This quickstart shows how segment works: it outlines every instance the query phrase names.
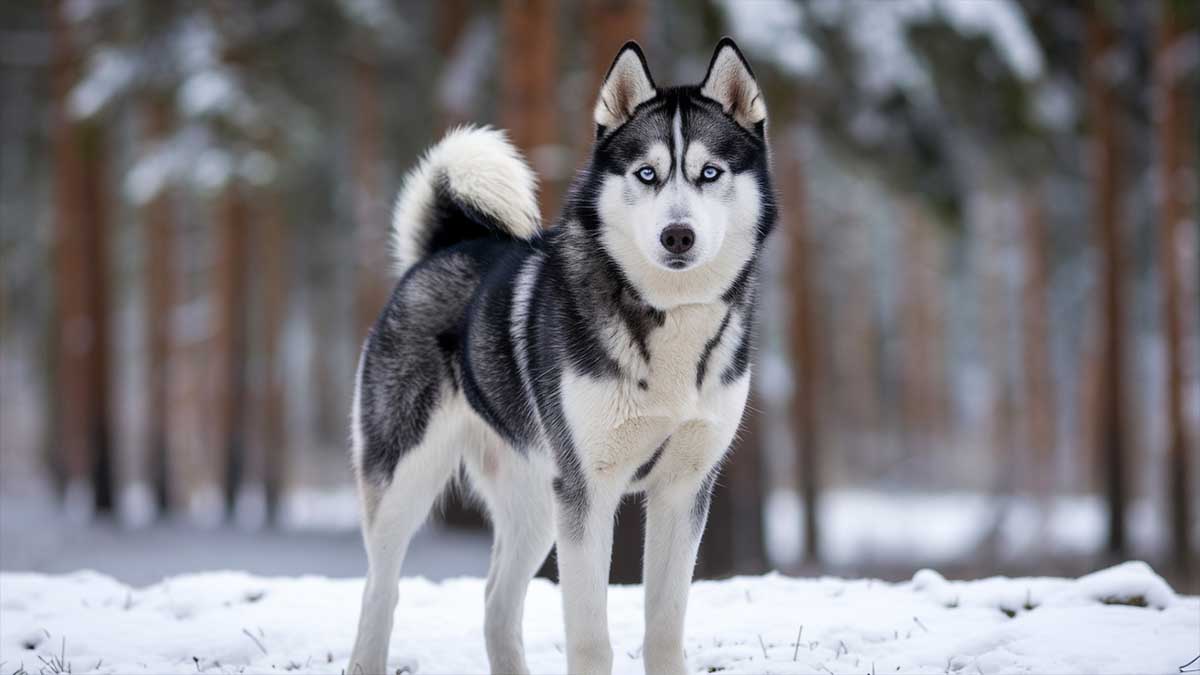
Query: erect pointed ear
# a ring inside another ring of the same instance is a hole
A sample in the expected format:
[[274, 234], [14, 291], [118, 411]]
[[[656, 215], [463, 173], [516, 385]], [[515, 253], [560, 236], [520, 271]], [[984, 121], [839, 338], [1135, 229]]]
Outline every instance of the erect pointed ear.
[[594, 120], [597, 126], [597, 138], [603, 136], [606, 131], [615, 129], [629, 120], [637, 106], [653, 98], [657, 93], [642, 50], [636, 42], [630, 40], [621, 48], [605, 76], [594, 111]]
[[726, 36], [718, 43], [701, 87], [701, 94], [720, 103], [724, 111], [742, 126], [757, 132], [767, 116], [766, 106], [760, 89], [748, 63], [732, 39]]

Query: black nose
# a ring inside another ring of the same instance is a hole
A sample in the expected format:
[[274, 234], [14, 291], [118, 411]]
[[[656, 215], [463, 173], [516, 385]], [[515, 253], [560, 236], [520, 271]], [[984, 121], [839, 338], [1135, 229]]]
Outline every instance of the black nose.
[[693, 229], [689, 226], [677, 224], [673, 224], [665, 228], [660, 235], [660, 243], [669, 251], [674, 254], [681, 254], [686, 252], [692, 248], [695, 238]]

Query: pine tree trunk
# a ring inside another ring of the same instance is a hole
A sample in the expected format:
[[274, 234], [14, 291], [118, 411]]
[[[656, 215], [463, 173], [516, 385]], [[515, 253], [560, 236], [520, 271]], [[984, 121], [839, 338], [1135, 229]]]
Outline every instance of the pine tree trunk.
[[[447, 63], [454, 55], [470, 19], [470, 7], [467, 0], [442, 0], [435, 11], [436, 30], [435, 41], [439, 53], [442, 57], [443, 78]], [[440, 100], [439, 115], [440, 136], [455, 126], [471, 122], [471, 110], [459, 109], [444, 100]]]
[[1115, 558], [1124, 558], [1127, 549], [1125, 519], [1127, 496], [1125, 481], [1126, 468], [1126, 431], [1124, 377], [1125, 362], [1123, 334], [1125, 325], [1124, 278], [1121, 227], [1121, 148], [1117, 114], [1118, 100], [1111, 74], [1105, 64], [1110, 62], [1110, 50], [1116, 48], [1116, 42], [1103, 5], [1089, 4], [1085, 62], [1089, 121], [1092, 128], [1092, 141], [1097, 155], [1094, 160], [1093, 188], [1097, 243], [1101, 260], [1101, 345], [1098, 389], [1100, 400], [1096, 411], [1100, 455], [1104, 470], [1104, 482], [1109, 508], [1107, 549]]
[[1166, 375], [1168, 484], [1166, 491], [1170, 517], [1171, 551], [1177, 569], [1184, 573], [1191, 572], [1191, 511], [1189, 503], [1190, 469], [1184, 403], [1186, 362], [1183, 341], [1183, 295], [1180, 274], [1180, 228], [1195, 213], [1191, 199], [1195, 189], [1189, 130], [1193, 128], [1188, 108], [1189, 97], [1181, 61], [1186, 33], [1181, 20], [1181, 8], [1169, 1], [1161, 5], [1162, 11], [1154, 57], [1156, 124], [1160, 181], [1160, 257], [1166, 365]]
[[357, 57], [352, 61], [355, 102], [354, 149], [354, 205], [357, 224], [358, 264], [357, 321], [356, 344], [360, 343], [380, 313], [387, 299], [389, 266], [387, 241], [388, 224], [381, 205], [379, 173], [381, 140], [378, 65], [368, 57]]
[[[620, 48], [629, 40], [644, 40], [646, 30], [647, 0], [586, 0], [583, 11], [590, 68], [590, 78], [586, 92], [588, 96], [595, 97], [598, 93], [608, 69]], [[578, 124], [572, 124], [572, 140], [578, 139], [577, 145], [580, 149], [580, 157], [585, 156], [595, 137], [595, 125], [591, 113], [593, 100], [589, 99], [588, 104], [584, 106], [585, 116]]]
[[[148, 471], [159, 511], [168, 509], [168, 464], [167, 439], [169, 432], [167, 423], [168, 377], [171, 349], [171, 327], [174, 304], [174, 225], [169, 192], [160, 191], [143, 209], [143, 224], [146, 247], [144, 278], [146, 309], [147, 378], [146, 387], [146, 451], [143, 455], [149, 463]], [[167, 139], [170, 126], [170, 110], [168, 101], [159, 96], [144, 102], [147, 145], [152, 147]]]
[[261, 414], [261, 470], [267, 521], [278, 524], [288, 467], [288, 440], [284, 417], [285, 408], [282, 357], [283, 334], [287, 310], [287, 261], [288, 244], [278, 186], [271, 186], [260, 198], [261, 207], [256, 215], [258, 221], [260, 274], [258, 278], [262, 291], [262, 319], [259, 348], [260, 364], [260, 404], [258, 408]]
[[558, 19], [560, 6], [557, 0], [503, 0], [502, 9], [503, 41], [501, 111], [502, 124], [511, 134], [512, 140], [528, 159], [541, 180], [540, 198], [543, 220], [549, 222], [557, 213], [563, 177], [559, 175], [559, 143], [557, 87], [560, 80], [558, 69]]
[[1049, 278], [1046, 230], [1039, 188], [1030, 186], [1024, 194], [1025, 207], [1023, 217], [1024, 265], [1025, 277], [1022, 291], [1023, 329], [1024, 404], [1026, 444], [1030, 452], [1028, 476], [1030, 489], [1045, 504], [1055, 489], [1056, 403], [1052, 361], [1050, 357]]
[[789, 327], [790, 344], [789, 349], [795, 384], [791, 406], [793, 431], [797, 454], [797, 480], [804, 508], [804, 557], [807, 564], [820, 564], [822, 551], [819, 513], [821, 486], [821, 462], [820, 433], [817, 425], [818, 393], [817, 353], [815, 321], [814, 265], [806, 206], [805, 178], [801, 164], [798, 130], [792, 130], [793, 136], [783, 136], [791, 141], [776, 158], [779, 174], [779, 192], [782, 198], [782, 213], [788, 249], [788, 286], [794, 298]]
[[213, 268], [215, 319], [213, 339], [211, 345], [212, 407], [214, 438], [214, 466], [219, 467], [216, 476], [224, 485], [226, 507], [233, 507], [242, 480], [244, 436], [246, 317], [245, 311], [248, 232], [248, 222], [244, 197], [236, 180], [231, 179], [224, 189], [218, 209], [217, 236], [218, 257]]
[[53, 50], [53, 152], [56, 213], [55, 220], [55, 289], [57, 296], [57, 341], [56, 374], [60, 398], [57, 412], [61, 466], [72, 507], [87, 513], [112, 509], [111, 461], [108, 439], [107, 228], [106, 172], [103, 133], [97, 126], [72, 120], [67, 108], [69, 95], [78, 75], [79, 59], [62, 2], [54, 3], [52, 23]]
[[1010, 213], [1012, 201], [1010, 195], [990, 196], [986, 199], [995, 200], [991, 218], [980, 223], [974, 256], [978, 275], [980, 318], [979, 325], [983, 359], [989, 373], [989, 419], [978, 440], [990, 452], [992, 497], [997, 501], [986, 535], [977, 550], [977, 556], [983, 563], [993, 563], [1000, 554], [1001, 531], [1010, 502], [1007, 498], [1015, 492], [1019, 481], [1018, 470], [1022, 464], [1014, 460], [1018, 438], [1016, 428], [1016, 393], [1013, 381], [1013, 332], [1010, 328], [1018, 322], [1012, 300], [1012, 282], [1010, 266], [1006, 263], [1012, 256], [1016, 223], [1009, 217], [996, 217], [997, 212]]
[[753, 388], [747, 403], [739, 433], [713, 490], [708, 521], [700, 546], [696, 576], [706, 578], [723, 578], [738, 574], [753, 574], [767, 571], [767, 559], [765, 550], [763, 500], [765, 493], [762, 464], [765, 420], [761, 411], [762, 403], [754, 393]]
[[946, 376], [944, 368], [945, 340], [942, 302], [939, 294], [940, 286], [941, 258], [937, 232], [917, 204], [910, 202], [905, 210], [908, 215], [903, 240], [904, 254], [900, 263], [904, 269], [903, 300], [900, 319], [904, 357], [901, 367], [901, 402], [905, 458], [910, 466], [916, 467], [916, 461], [929, 452], [932, 443], [945, 428], [945, 412], [947, 407]]

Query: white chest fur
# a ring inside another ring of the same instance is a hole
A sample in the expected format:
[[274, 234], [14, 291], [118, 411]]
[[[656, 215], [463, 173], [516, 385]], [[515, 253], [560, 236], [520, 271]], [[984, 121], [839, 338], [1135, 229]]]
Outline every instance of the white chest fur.
[[[721, 327], [730, 308], [721, 303], [686, 305], [667, 311], [662, 325], [653, 329], [645, 338], [645, 351], [626, 327], [615, 319], [605, 330], [611, 354], [619, 361], [622, 377], [597, 379], [586, 375], [565, 374], [562, 383], [563, 408], [577, 448], [590, 474], [626, 476], [647, 460], [660, 445], [686, 427], [687, 447], [673, 440], [669, 449], [670, 464], [705, 470], [718, 460], [735, 433], [748, 391], [749, 374], [725, 385], [721, 375], [731, 362], [745, 326], [740, 310], [733, 310], [723, 331]], [[704, 382], [698, 387], [697, 376], [701, 360], [706, 362]]]

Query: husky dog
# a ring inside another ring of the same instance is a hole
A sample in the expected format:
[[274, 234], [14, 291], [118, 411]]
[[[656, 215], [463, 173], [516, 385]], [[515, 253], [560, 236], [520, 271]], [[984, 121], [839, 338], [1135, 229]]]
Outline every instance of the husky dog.
[[396, 203], [393, 226], [399, 281], [362, 349], [352, 410], [353, 459], [361, 495], [369, 570], [348, 674], [384, 672], [405, 549], [444, 486], [463, 468], [494, 524], [494, 545], [486, 587], [484, 632], [490, 666], [494, 673], [528, 673], [521, 634], [527, 585], [555, 543], [565, 617], [567, 667], [570, 673], [609, 673], [613, 660], [605, 609], [615, 511], [624, 494], [643, 493], [646, 511], [644, 660], [647, 673], [686, 673], [683, 632], [688, 590], [716, 474], [737, 430], [749, 389], [759, 254], [777, 216], [769, 174], [765, 103], [751, 69], [733, 41], [720, 41], [701, 85], [659, 89], [636, 42], [623, 46], [606, 75], [594, 112], [596, 138], [589, 165], [576, 177], [557, 225], [541, 230], [534, 175], [500, 131], [472, 128], [453, 130], [408, 174]]

